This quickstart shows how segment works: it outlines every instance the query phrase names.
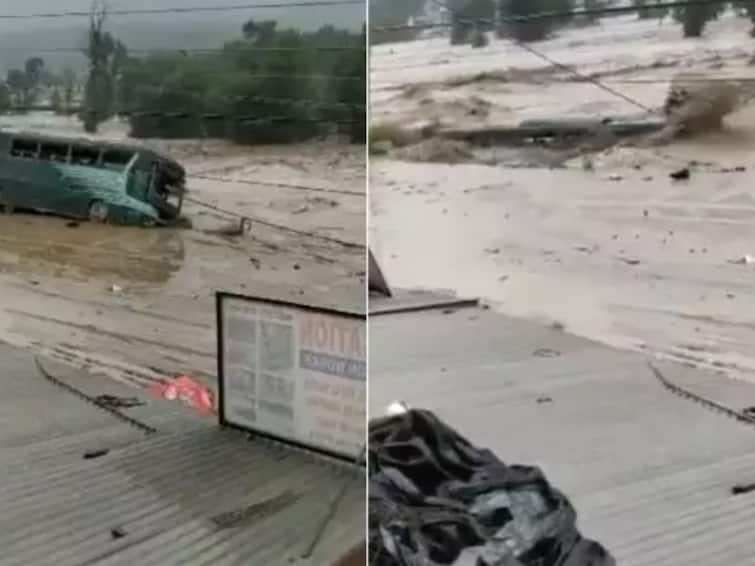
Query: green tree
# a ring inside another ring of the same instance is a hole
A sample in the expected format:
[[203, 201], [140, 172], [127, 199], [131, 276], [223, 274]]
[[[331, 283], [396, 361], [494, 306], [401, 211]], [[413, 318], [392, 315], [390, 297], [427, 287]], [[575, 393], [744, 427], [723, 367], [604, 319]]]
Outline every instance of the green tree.
[[357, 80], [336, 80], [331, 83], [335, 96], [334, 102], [345, 107], [345, 111], [337, 113], [349, 121], [347, 130], [353, 143], [365, 143], [367, 131], [366, 126], [367, 84], [366, 27], [363, 26], [358, 45], [354, 45], [350, 51], [342, 52], [336, 65], [333, 70], [334, 76], [355, 77]]
[[[286, 143], [324, 134], [333, 122], [351, 122], [341, 130], [357, 141], [364, 136], [366, 89], [366, 29], [359, 35], [327, 26], [311, 33], [279, 28], [274, 21], [249, 21], [243, 25], [239, 39], [227, 43], [219, 53], [203, 54], [154, 53], [147, 56], [126, 58], [120, 70], [116, 88], [119, 104], [135, 112], [130, 116], [131, 134], [136, 137], [191, 138], [199, 136], [225, 138], [241, 143]], [[326, 47], [346, 47], [346, 50], [322, 49]], [[329, 75], [337, 75], [333, 80], [325, 80]]]

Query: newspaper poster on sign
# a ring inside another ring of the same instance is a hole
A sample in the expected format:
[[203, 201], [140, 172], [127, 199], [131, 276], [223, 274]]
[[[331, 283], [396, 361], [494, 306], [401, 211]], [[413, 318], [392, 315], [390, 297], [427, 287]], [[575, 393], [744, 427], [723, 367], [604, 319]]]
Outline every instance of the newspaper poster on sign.
[[365, 436], [366, 374], [366, 326], [364, 317], [273, 303], [221, 294], [219, 312], [222, 328], [221, 419], [231, 424], [349, 458], [356, 457], [362, 448]]

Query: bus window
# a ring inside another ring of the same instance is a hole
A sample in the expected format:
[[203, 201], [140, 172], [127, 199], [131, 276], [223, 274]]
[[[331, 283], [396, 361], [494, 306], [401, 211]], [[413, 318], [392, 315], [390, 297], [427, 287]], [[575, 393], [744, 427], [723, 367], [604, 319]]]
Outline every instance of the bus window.
[[71, 163], [75, 165], [86, 165], [95, 166], [99, 160], [100, 151], [98, 148], [82, 146], [75, 146], [72, 148]]
[[134, 152], [122, 150], [109, 149], [104, 152], [103, 159], [103, 164], [105, 168], [118, 171], [123, 171], [127, 167], [134, 155]]
[[46, 143], [42, 142], [40, 150], [40, 157], [41, 159], [59, 162], [67, 162], [68, 158], [69, 148], [68, 144], [54, 143]]
[[21, 138], [17, 138], [12, 141], [10, 154], [15, 157], [28, 158], [32, 158], [36, 157], [38, 149], [38, 142]]

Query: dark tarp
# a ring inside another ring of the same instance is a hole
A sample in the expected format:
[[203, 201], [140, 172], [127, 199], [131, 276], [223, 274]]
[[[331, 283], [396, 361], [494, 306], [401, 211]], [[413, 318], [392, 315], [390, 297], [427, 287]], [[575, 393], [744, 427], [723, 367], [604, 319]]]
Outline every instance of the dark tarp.
[[374, 566], [615, 566], [613, 558], [600, 544], [582, 537], [576, 527], [576, 512], [564, 495], [552, 487], [538, 468], [503, 464], [491, 451], [475, 447], [428, 411], [412, 410], [404, 414], [371, 422], [369, 433], [369, 538], [370, 564]]

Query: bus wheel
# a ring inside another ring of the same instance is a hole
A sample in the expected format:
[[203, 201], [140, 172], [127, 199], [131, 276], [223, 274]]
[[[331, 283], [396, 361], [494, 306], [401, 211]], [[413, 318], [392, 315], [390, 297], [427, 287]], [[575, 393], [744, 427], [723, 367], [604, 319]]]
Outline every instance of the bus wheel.
[[95, 200], [90, 204], [89, 209], [89, 217], [91, 221], [103, 223], [107, 221], [109, 214], [109, 210], [107, 204], [100, 200]]

